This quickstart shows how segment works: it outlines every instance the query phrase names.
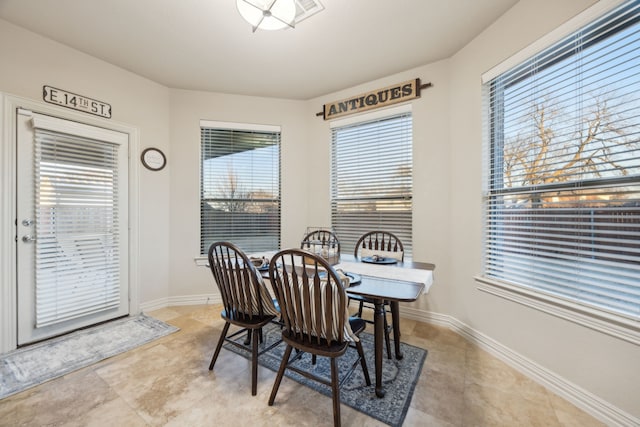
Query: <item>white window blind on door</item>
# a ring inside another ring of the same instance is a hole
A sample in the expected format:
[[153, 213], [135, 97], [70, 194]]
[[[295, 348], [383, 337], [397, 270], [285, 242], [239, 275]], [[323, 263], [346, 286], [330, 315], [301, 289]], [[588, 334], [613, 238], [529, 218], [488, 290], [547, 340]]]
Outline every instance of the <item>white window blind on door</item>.
[[629, 1], [521, 64], [491, 80], [485, 87], [489, 102], [486, 126], [488, 134], [485, 205], [485, 276], [523, 288], [567, 307], [577, 304], [586, 312], [595, 309], [605, 315], [614, 314], [638, 322], [640, 313], [640, 65], [640, 1]]
[[332, 226], [341, 242], [341, 250], [346, 253], [353, 253], [355, 243], [360, 236], [368, 231], [381, 230], [392, 232], [402, 240], [406, 256], [411, 257], [412, 239], [412, 117], [410, 111], [393, 115], [332, 128], [331, 191], [331, 214]]
[[[35, 200], [36, 232], [35, 252], [36, 274], [36, 327], [43, 327], [112, 308], [117, 308], [120, 302], [121, 271], [120, 218], [120, 199], [119, 176], [121, 168], [118, 152], [126, 135], [115, 132], [99, 130], [83, 135], [65, 133], [65, 123], [72, 123], [44, 116], [35, 116], [33, 120], [35, 131]], [[76, 124], [80, 130], [83, 125]]]

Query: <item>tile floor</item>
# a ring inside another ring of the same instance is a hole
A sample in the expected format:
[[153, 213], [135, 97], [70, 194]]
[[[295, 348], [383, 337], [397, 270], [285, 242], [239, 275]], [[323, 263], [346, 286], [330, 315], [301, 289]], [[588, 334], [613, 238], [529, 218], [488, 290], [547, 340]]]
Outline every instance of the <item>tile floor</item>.
[[[283, 426], [332, 426], [331, 400], [286, 378], [282, 383], [275, 406], [267, 405], [275, 374], [260, 366], [257, 397], [250, 394], [249, 361], [223, 349], [213, 372], [208, 371], [208, 364], [223, 323], [219, 316], [220, 306], [179, 306], [160, 309], [149, 314], [181, 328], [179, 332], [0, 401], [0, 426]], [[446, 328], [403, 319], [401, 326], [403, 341], [429, 350], [404, 426], [598, 426], [603, 424]], [[343, 426], [377, 426], [381, 423], [343, 404], [341, 409]]]

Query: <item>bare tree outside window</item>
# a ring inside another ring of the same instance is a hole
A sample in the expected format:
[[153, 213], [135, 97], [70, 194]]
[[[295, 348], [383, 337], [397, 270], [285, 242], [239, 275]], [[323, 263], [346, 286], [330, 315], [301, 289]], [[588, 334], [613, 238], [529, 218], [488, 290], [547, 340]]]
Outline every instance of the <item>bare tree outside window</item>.
[[[638, 127], [631, 125], [610, 106], [606, 99], [598, 98], [593, 100], [592, 107], [581, 120], [577, 120], [557, 106], [550, 106], [547, 100], [532, 104], [531, 111], [523, 118], [528, 122], [525, 126], [527, 132], [507, 139], [504, 150], [504, 186], [509, 188], [533, 186], [587, 179], [623, 176], [640, 172], [637, 167], [630, 170], [624, 163], [630, 152], [640, 149]], [[577, 129], [566, 129], [566, 123], [577, 123]]]
[[232, 166], [228, 164], [226, 176], [225, 176], [224, 181], [219, 182], [217, 188], [218, 199], [219, 199], [218, 205], [219, 209], [229, 212], [246, 212], [248, 204], [247, 199], [249, 198], [247, 190], [245, 191], [238, 175], [234, 171]]

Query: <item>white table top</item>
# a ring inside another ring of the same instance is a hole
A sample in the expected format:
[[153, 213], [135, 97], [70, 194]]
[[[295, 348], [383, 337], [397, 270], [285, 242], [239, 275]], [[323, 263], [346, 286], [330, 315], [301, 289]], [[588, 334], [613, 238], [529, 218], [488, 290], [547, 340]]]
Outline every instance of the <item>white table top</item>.
[[[351, 255], [341, 254], [340, 262], [332, 267], [335, 269], [340, 269], [344, 272], [349, 272], [361, 275], [386, 279], [421, 283], [425, 284], [423, 293], [427, 293], [433, 283], [433, 270], [412, 267], [413, 265], [422, 263], [414, 263], [410, 262], [393, 264], [375, 264], [362, 262]], [[252, 257], [265, 257], [269, 259], [277, 252], [273, 251], [271, 252], [264, 252], [251, 254]]]
[[349, 272], [361, 275], [387, 279], [413, 282], [425, 284], [424, 293], [427, 293], [433, 283], [433, 271], [427, 270], [404, 267], [400, 264], [381, 265], [355, 261], [341, 261], [339, 264], [332, 266], [336, 269], [341, 269], [345, 272]]

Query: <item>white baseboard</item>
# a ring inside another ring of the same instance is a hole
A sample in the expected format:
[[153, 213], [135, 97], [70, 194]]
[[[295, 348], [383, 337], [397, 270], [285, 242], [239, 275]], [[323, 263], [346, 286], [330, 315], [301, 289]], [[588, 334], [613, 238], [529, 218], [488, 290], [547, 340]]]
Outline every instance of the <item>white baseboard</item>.
[[475, 330], [451, 316], [437, 313], [429, 312], [409, 307], [402, 307], [402, 315], [407, 318], [446, 327], [457, 333], [469, 341], [503, 361], [512, 367], [606, 424], [610, 426], [631, 427], [640, 425], [640, 420], [584, 389], [559, 376], [553, 372], [517, 353], [489, 337]]
[[163, 298], [139, 304], [140, 311], [146, 312], [172, 306], [193, 305], [220, 304], [223, 303], [219, 294], [202, 294], [200, 295], [179, 296]]

